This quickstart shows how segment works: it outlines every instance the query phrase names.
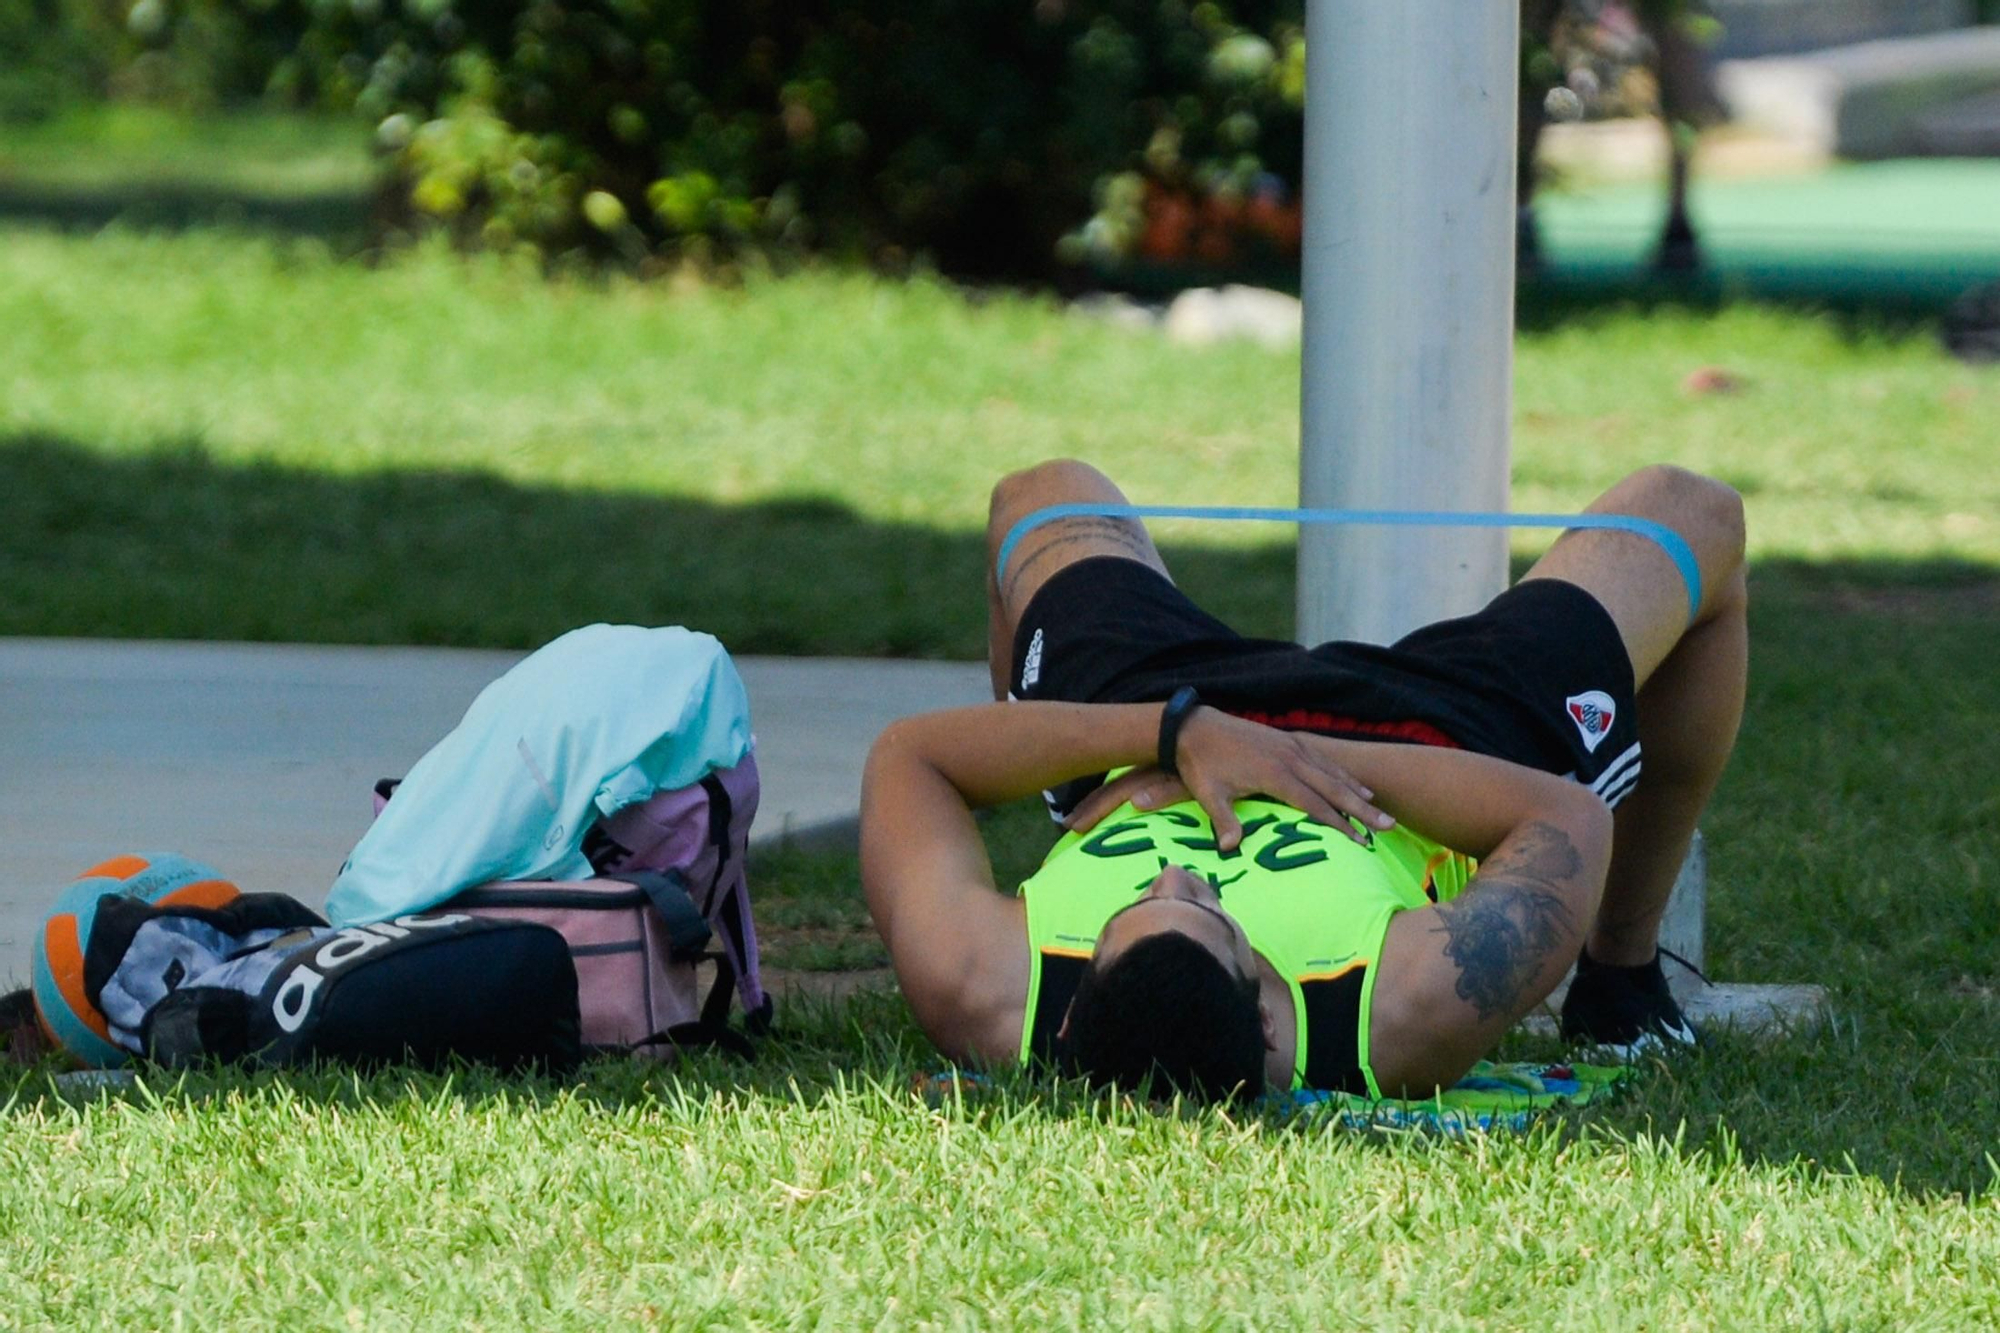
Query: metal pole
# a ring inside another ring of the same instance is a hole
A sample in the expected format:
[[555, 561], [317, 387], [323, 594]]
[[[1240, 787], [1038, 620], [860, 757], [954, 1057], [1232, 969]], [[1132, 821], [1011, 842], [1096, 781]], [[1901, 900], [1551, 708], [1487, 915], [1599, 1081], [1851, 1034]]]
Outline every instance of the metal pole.
[[[1500, 510], [1508, 505], [1514, 278], [1515, 177], [1519, 14], [1514, 0], [1308, 0], [1304, 197], [1301, 504], [1308, 507]], [[1297, 625], [1303, 643], [1348, 637], [1384, 643], [1427, 621], [1472, 611], [1505, 586], [1507, 541], [1499, 530], [1349, 528], [1305, 527], [1299, 537]]]

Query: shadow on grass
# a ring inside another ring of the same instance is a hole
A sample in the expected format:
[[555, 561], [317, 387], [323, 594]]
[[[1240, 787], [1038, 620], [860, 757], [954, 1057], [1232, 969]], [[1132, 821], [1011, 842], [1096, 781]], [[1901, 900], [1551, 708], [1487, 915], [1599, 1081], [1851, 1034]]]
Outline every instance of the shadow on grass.
[[1579, 325], [1586, 326], [1634, 312], [1711, 317], [1732, 307], [1753, 306], [1824, 318], [1848, 340], [1935, 333], [1944, 313], [1976, 281], [1934, 281], [1924, 284], [1873, 283], [1869, 274], [1829, 269], [1786, 272], [1763, 283], [1736, 277], [1656, 275], [1642, 270], [1582, 276], [1553, 276], [1524, 280], [1516, 293], [1516, 328], [1523, 333], [1545, 333]]
[[215, 1065], [178, 1069], [138, 1067], [108, 1076], [69, 1074], [54, 1064], [25, 1068], [0, 1066], [0, 1116], [29, 1114], [41, 1109], [113, 1098], [198, 1104], [233, 1094], [270, 1088], [318, 1104], [348, 1106], [455, 1097], [471, 1104], [502, 1098], [532, 1106], [570, 1097], [611, 1110], [679, 1097], [702, 1099], [719, 1094], [812, 1104], [872, 1078], [907, 1087], [915, 1076], [939, 1065], [899, 997], [887, 991], [868, 991], [838, 1002], [806, 998], [787, 1006], [775, 1031], [759, 1041], [754, 1061], [712, 1050], [691, 1052], [669, 1061], [611, 1058], [587, 1060], [574, 1074], [561, 1076], [461, 1063], [438, 1069], [399, 1065], [359, 1068], [331, 1064], [280, 1070]]
[[[687, 624], [717, 634], [738, 653], [980, 658], [985, 654], [982, 536], [870, 519], [837, 502], [815, 496], [726, 505], [695, 498], [523, 485], [485, 473], [390, 470], [341, 476], [265, 463], [219, 463], [192, 437], [113, 455], [50, 433], [0, 434], [0, 634], [531, 647], [587, 621]], [[1290, 541], [1230, 549], [1166, 542], [1163, 551], [1188, 592], [1251, 635], [1285, 637], [1291, 630], [1295, 565]], [[1849, 597], [1853, 589], [1906, 587], [1913, 605], [1931, 588], [1990, 582], [1993, 569], [1966, 561], [1760, 565], [1759, 581]]]
[[754, 1061], [715, 1051], [686, 1052], [669, 1061], [611, 1058], [588, 1060], [571, 1075], [559, 1076], [458, 1063], [442, 1068], [398, 1066], [359, 1068], [331, 1064], [272, 1070], [215, 1065], [176, 1070], [139, 1066], [90, 1083], [51, 1064], [27, 1069], [0, 1067], [0, 1121], [111, 1101], [190, 1108], [266, 1095], [330, 1108], [385, 1107], [450, 1099], [471, 1107], [499, 1102], [530, 1109], [570, 1100], [611, 1114], [648, 1106], [717, 1103], [723, 1108], [758, 1103], [816, 1108], [861, 1093], [971, 1117], [1027, 1113], [1059, 1117], [1137, 1114], [1114, 1097], [1044, 1071], [1006, 1070], [969, 1078], [955, 1090], [948, 1084], [949, 1065], [929, 1046], [900, 996], [888, 989], [858, 991], [840, 1000], [797, 997], [780, 1012], [778, 1028], [758, 1042]]
[[[340, 477], [268, 464], [219, 464], [193, 439], [163, 442], [131, 455], [108, 455], [55, 435], [0, 435], [0, 574], [11, 594], [0, 602], [0, 633], [530, 647], [590, 620], [686, 624], [715, 633], [739, 653], [981, 658], [985, 650], [981, 536], [872, 520], [828, 499], [804, 498], [729, 505], [689, 498], [524, 486], [488, 475], [458, 472], [379, 472]], [[1176, 551], [1191, 588], [1242, 588], [1241, 617], [1253, 630], [1275, 629], [1290, 618], [1290, 553], [1274, 548], [1250, 552]]]
[[95, 231], [112, 224], [146, 230], [179, 231], [215, 227], [254, 229], [291, 237], [318, 237], [346, 252], [360, 249], [371, 228], [373, 202], [368, 192], [349, 190], [274, 193], [195, 184], [133, 182], [102, 186], [65, 186], [0, 183], [0, 223], [35, 223], [70, 231]]
[[[1294, 1112], [1279, 1098], [1260, 1108], [1224, 1108], [1162, 1099], [1148, 1103], [1037, 1067], [970, 1073], [955, 1070], [930, 1047], [901, 998], [890, 989], [870, 989], [833, 1000], [802, 996], [780, 1011], [779, 1028], [759, 1042], [754, 1061], [710, 1050], [686, 1053], [669, 1062], [614, 1058], [588, 1061], [570, 1076], [554, 1076], [458, 1063], [445, 1068], [394, 1066], [360, 1069], [332, 1064], [274, 1071], [216, 1065], [177, 1070], [136, 1067], [101, 1083], [80, 1082], [52, 1066], [0, 1072], [0, 1121], [108, 1100], [190, 1107], [265, 1093], [328, 1107], [377, 1107], [452, 1099], [472, 1107], [499, 1101], [530, 1108], [571, 1100], [614, 1114], [625, 1109], [675, 1103], [780, 1104], [812, 1108], [862, 1095], [933, 1108], [951, 1118], [1017, 1117], [1023, 1113], [1055, 1119], [1132, 1119], [1139, 1115], [1226, 1116], [1232, 1123], [1250, 1121], [1275, 1134], [1344, 1132], [1323, 1120], [1321, 1111]], [[1551, 1115], [1549, 1126], [1580, 1129], [1586, 1121]], [[1394, 1136], [1365, 1135], [1370, 1147], [1391, 1148]]]
[[[1542, 333], [1633, 311], [1712, 315], [1731, 306], [1750, 305], [1826, 317], [1849, 338], [1934, 331], [1945, 311], [1965, 293], [1993, 279], [1998, 267], [1985, 255], [1960, 272], [1930, 264], [1915, 268], [1889, 260], [1847, 263], [1809, 258], [1778, 258], [1721, 271], [1664, 274], [1642, 263], [1554, 265], [1544, 272], [1519, 275], [1515, 304], [1516, 327], [1521, 332]], [[1301, 274], [1296, 265], [1230, 270], [1133, 264], [1095, 273], [1101, 285], [1153, 303], [1169, 303], [1182, 289], [1242, 282], [1298, 295]]]

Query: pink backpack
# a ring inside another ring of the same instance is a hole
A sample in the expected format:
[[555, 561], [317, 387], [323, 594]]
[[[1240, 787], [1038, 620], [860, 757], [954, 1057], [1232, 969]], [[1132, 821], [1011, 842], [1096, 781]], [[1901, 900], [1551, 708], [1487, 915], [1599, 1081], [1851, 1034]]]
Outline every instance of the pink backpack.
[[[761, 985], [758, 948], [745, 872], [748, 833], [759, 803], [760, 783], [753, 755], [738, 764], [606, 816], [584, 835], [582, 849], [598, 877], [580, 881], [503, 881], [468, 889], [434, 908], [488, 918], [526, 921], [554, 928], [567, 940], [576, 967], [582, 1044], [587, 1048], [670, 1057], [679, 1046], [718, 1045], [747, 1056], [751, 1053], [747, 1037], [729, 1026], [732, 990], [742, 1001], [747, 1033], [759, 1035], [770, 1026], [773, 1004]], [[701, 962], [714, 961], [717, 977], [704, 998], [698, 987]], [[376, 785], [376, 812], [385, 807], [397, 782], [388, 779]]]

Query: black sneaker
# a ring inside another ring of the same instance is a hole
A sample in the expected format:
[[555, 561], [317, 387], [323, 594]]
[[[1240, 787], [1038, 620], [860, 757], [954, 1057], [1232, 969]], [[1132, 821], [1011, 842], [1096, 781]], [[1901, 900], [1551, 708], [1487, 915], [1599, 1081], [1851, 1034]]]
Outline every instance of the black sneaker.
[[1598, 963], [1585, 953], [1580, 956], [1576, 972], [1562, 1006], [1559, 1028], [1561, 1037], [1572, 1044], [1597, 1048], [1625, 1062], [1647, 1055], [1695, 1046], [1700, 1038], [1675, 1001], [1662, 970], [1659, 953], [1645, 966], [1623, 967]]

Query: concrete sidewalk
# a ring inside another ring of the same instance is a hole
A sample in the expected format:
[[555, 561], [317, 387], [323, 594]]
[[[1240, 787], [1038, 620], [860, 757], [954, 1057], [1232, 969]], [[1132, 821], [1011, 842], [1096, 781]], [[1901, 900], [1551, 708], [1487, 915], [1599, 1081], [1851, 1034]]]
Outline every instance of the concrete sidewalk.
[[[176, 850], [213, 865], [248, 889], [286, 892], [319, 906], [340, 864], [371, 818], [371, 787], [379, 777], [400, 775], [458, 720], [478, 690], [524, 656], [519, 652], [237, 644], [0, 639], [0, 982], [25, 976], [27, 937], [61, 886], [96, 861], [124, 851]], [[756, 840], [839, 835], [856, 817], [861, 765], [874, 734], [898, 715], [981, 701], [990, 696], [984, 664], [825, 659], [736, 658], [751, 699], [764, 787]]]

